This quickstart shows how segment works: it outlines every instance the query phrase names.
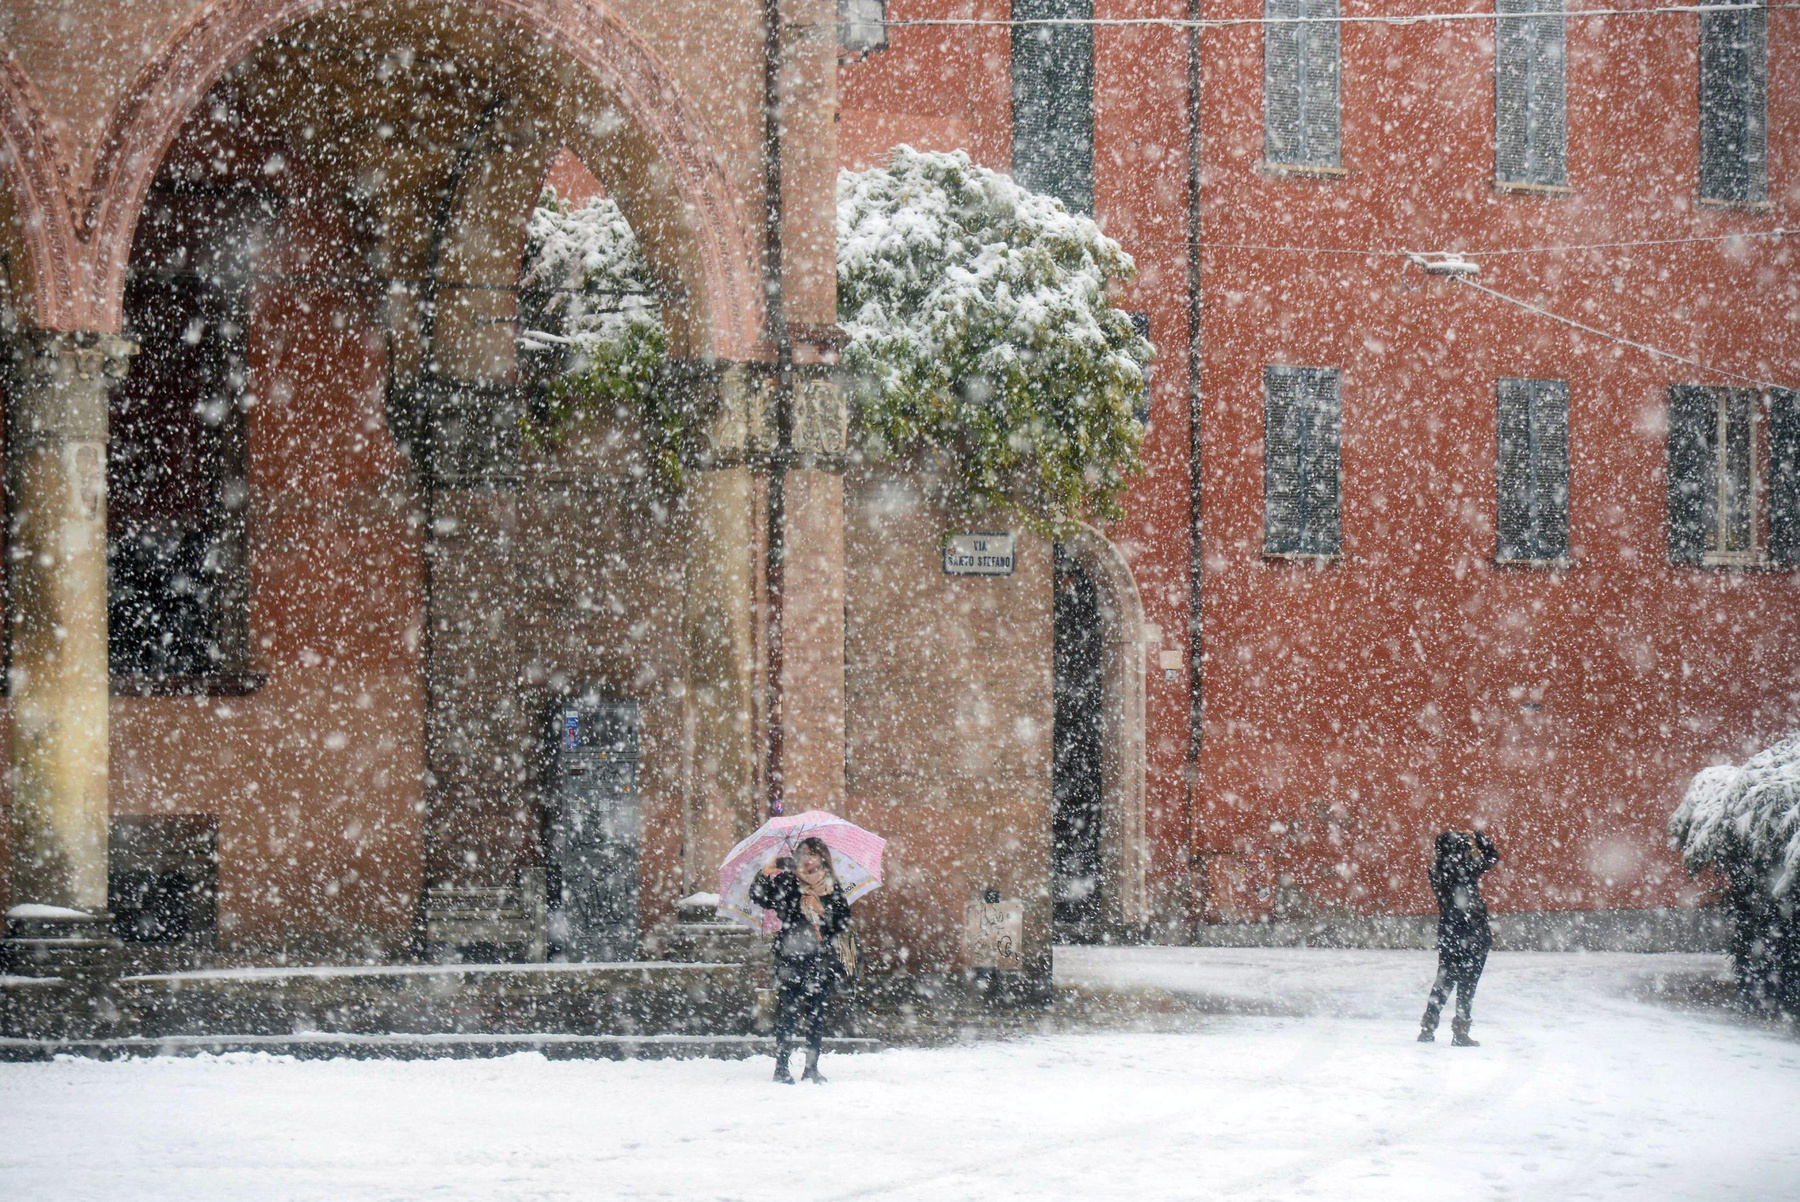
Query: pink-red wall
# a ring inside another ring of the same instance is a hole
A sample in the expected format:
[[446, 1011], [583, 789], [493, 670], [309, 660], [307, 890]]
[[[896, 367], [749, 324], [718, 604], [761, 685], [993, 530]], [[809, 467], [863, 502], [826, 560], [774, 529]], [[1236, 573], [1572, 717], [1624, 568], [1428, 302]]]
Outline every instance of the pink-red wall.
[[[1677, 568], [1665, 556], [1665, 411], [1668, 385], [1724, 381], [1408, 268], [1396, 250], [1481, 251], [1678, 239], [1661, 245], [1480, 256], [1481, 283], [1597, 328], [1766, 381], [1794, 383], [1796, 292], [1790, 251], [1781, 238], [1717, 239], [1793, 225], [1800, 184], [1800, 19], [1770, 13], [1770, 206], [1753, 211], [1700, 206], [1697, 196], [1697, 18], [1687, 15], [1569, 23], [1568, 194], [1506, 193], [1494, 187], [1492, 29], [1488, 21], [1342, 28], [1342, 175], [1282, 176], [1262, 167], [1262, 30], [1255, 24], [1204, 32], [1200, 97], [1203, 732], [1190, 763], [1187, 681], [1150, 673], [1149, 824], [1160, 887], [1213, 920], [1311, 912], [1428, 910], [1423, 849], [1440, 826], [1486, 823], [1506, 854], [1490, 890], [1498, 909], [1630, 908], [1691, 902], [1697, 892], [1665, 845], [1664, 821], [1694, 769], [1747, 752], [1800, 723], [1800, 583], [1791, 571]], [[1167, 28], [1096, 30], [1096, 219], [1138, 259], [1141, 277], [1119, 303], [1148, 313], [1159, 354], [1146, 472], [1112, 530], [1137, 574], [1148, 617], [1178, 647], [1188, 622], [1187, 35]], [[893, 28], [890, 49], [841, 65], [845, 165], [871, 165], [894, 143], [968, 151], [987, 166], [1008, 169], [1010, 89], [1005, 28]], [[1262, 556], [1262, 368], [1280, 362], [1343, 372], [1343, 558], [1323, 566]], [[1495, 380], [1508, 376], [1554, 377], [1570, 382], [1572, 565], [1559, 571], [1495, 566]], [[889, 7], [894, 17], [1005, 17], [1005, 4], [922, 1]], [[1098, 0], [1097, 17], [1184, 17], [1185, 3]], [[1255, 0], [1207, 5], [1208, 17], [1258, 17]], [[1346, 15], [1387, 10], [1346, 1]]]

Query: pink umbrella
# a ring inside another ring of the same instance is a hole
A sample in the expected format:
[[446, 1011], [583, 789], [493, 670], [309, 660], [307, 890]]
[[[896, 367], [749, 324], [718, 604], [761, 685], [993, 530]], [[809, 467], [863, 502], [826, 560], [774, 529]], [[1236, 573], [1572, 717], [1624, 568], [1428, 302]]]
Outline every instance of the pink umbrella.
[[880, 887], [885, 839], [825, 811], [814, 810], [791, 816], [774, 817], [732, 849], [719, 871], [720, 885], [718, 915], [766, 932], [774, 932], [780, 925], [775, 915], [749, 901], [749, 889], [756, 876], [780, 855], [794, 856], [797, 845], [808, 837], [820, 839], [830, 849], [833, 868], [850, 902]]

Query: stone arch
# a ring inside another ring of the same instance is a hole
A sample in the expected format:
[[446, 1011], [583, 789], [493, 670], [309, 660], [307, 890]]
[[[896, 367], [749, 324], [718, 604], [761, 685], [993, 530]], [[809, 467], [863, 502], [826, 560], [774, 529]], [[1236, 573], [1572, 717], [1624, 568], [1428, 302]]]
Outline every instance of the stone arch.
[[1101, 806], [1104, 925], [1121, 930], [1140, 928], [1150, 920], [1148, 893], [1149, 848], [1146, 827], [1146, 634], [1143, 608], [1134, 575], [1119, 548], [1092, 526], [1084, 525], [1059, 544], [1063, 552], [1075, 560], [1094, 585], [1098, 594], [1102, 631]]
[[13, 61], [0, 55], [0, 175], [5, 194], [0, 196], [0, 247], [6, 247], [13, 278], [6, 282], [29, 293], [31, 319], [42, 328], [69, 328], [77, 315], [77, 271], [79, 263], [67, 183], [67, 163], [45, 119], [35, 88]]
[[[694, 312], [696, 350], [726, 360], [751, 358], [762, 333], [762, 301], [755, 246], [704, 123], [649, 45], [599, 0], [451, 0], [460, 7], [522, 29], [572, 63], [612, 99], [654, 159], [662, 194], [655, 200], [661, 217], [643, 223], [686, 247], [646, 247], [648, 254], [660, 249], [667, 272], [678, 279]], [[299, 22], [352, 6], [355, 0], [285, 0], [272, 4], [243, 0], [225, 0], [197, 12], [142, 71], [102, 143], [87, 204], [78, 217], [94, 261], [91, 305], [102, 328], [117, 329], [123, 288], [138, 211], [160, 165], [188, 115], [227, 70], [279, 32]]]

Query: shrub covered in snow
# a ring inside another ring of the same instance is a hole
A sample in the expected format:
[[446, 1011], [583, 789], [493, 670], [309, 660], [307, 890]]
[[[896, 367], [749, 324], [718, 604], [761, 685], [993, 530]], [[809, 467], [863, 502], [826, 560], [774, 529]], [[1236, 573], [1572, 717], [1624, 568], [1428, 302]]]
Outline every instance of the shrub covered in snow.
[[1722, 878], [1733, 926], [1732, 953], [1740, 991], [1748, 1003], [1800, 1012], [1800, 736], [1793, 736], [1754, 756], [1741, 766], [1712, 766], [1697, 773], [1670, 821], [1670, 834], [1690, 871], [1716, 870]]
[[1132, 414], [1152, 352], [1126, 313], [1108, 304], [1110, 291], [1134, 275], [1133, 261], [1091, 221], [956, 153], [921, 153], [903, 145], [884, 167], [840, 174], [838, 216], [839, 312], [866, 451], [880, 457], [941, 450], [954, 458], [966, 499], [1011, 508], [1040, 530], [1060, 533], [1082, 518], [1118, 516], [1117, 497], [1140, 466], [1141, 427]]
[[646, 262], [633, 231], [614, 201], [597, 196], [578, 209], [568, 206], [547, 187], [529, 220], [521, 278], [519, 351], [522, 371], [535, 392], [529, 415], [533, 433], [553, 443], [582, 421], [595, 416], [642, 417], [660, 467], [671, 475], [679, 471], [680, 417], [658, 386], [659, 370], [666, 357], [666, 335]]

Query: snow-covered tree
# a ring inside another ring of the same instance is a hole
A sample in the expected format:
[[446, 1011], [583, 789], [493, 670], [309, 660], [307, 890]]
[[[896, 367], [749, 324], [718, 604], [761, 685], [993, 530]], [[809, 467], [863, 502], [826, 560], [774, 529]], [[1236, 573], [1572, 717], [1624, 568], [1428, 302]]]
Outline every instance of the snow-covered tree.
[[1133, 414], [1152, 352], [1127, 313], [1109, 304], [1114, 289], [1134, 275], [1133, 260], [1090, 219], [971, 162], [966, 153], [923, 153], [902, 145], [882, 168], [840, 173], [838, 212], [839, 316], [847, 337], [844, 360], [852, 375], [865, 450], [879, 458], [939, 450], [953, 457], [966, 499], [1012, 509], [1041, 531], [1060, 533], [1082, 518], [1119, 516], [1118, 497], [1140, 467], [1141, 426]]
[[1722, 876], [1733, 926], [1732, 950], [1740, 991], [1754, 1004], [1800, 1010], [1800, 734], [1777, 743], [1738, 766], [1712, 766], [1697, 773], [1670, 821], [1670, 834], [1691, 872], [1713, 869]]
[[577, 209], [561, 201], [553, 188], [546, 187], [528, 223], [520, 289], [520, 333], [518, 343], [522, 372], [536, 390], [531, 418], [535, 434], [554, 442], [587, 417], [611, 415], [626, 421], [642, 415], [660, 467], [671, 474], [679, 470], [680, 419], [658, 388], [659, 370], [666, 357], [666, 334], [647, 265], [635, 235], [615, 201], [596, 196]]

